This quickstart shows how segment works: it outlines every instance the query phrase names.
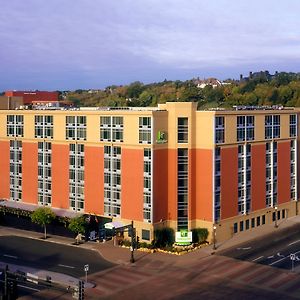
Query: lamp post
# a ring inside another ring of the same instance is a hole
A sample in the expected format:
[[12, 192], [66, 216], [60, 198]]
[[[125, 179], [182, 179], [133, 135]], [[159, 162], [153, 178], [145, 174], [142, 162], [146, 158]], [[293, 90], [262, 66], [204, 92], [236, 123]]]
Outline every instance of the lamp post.
[[131, 221], [131, 228], [130, 226], [131, 234], [131, 243], [130, 250], [131, 254], [130, 259], [130, 263], [134, 263], [135, 262], [134, 255], [134, 250], [135, 234], [136, 236], [135, 232], [135, 228], [133, 226], [133, 221]]
[[213, 250], [216, 250], [216, 228], [217, 228], [215, 224], [213, 226]]
[[275, 206], [275, 226], [274, 224], [275, 228], [278, 228], [277, 217], [277, 212], [278, 208], [279, 207]]

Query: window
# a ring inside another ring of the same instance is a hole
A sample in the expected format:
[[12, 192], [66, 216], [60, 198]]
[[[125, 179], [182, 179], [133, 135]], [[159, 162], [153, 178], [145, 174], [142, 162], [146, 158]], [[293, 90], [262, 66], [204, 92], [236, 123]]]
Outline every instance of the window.
[[290, 127], [289, 129], [290, 133], [290, 137], [296, 137], [297, 135], [297, 118], [296, 114], [291, 115], [289, 116], [290, 118], [289, 117], [290, 125], [289, 123]]
[[144, 128], [151, 129], [151, 117], [139, 117], [139, 128]]
[[240, 221], [239, 225], [240, 223], [240, 230], [241, 232], [244, 231], [244, 221]]
[[51, 205], [51, 199], [52, 180], [51, 155], [52, 154], [51, 150], [52, 146], [51, 143], [47, 142], [38, 142], [38, 203], [41, 205]]
[[[220, 149], [221, 148], [217, 147], [215, 149], [215, 167], [214, 182], [215, 186], [214, 197], [215, 198], [214, 205], [214, 221], [217, 222], [220, 220], [221, 207], [220, 196], [221, 182], [220, 163]], [[186, 168], [188, 167], [186, 164]]]
[[144, 144], [151, 144], [152, 140], [151, 133], [151, 117], [139, 117], [139, 143]]
[[216, 117], [215, 118], [215, 143], [217, 144], [224, 143], [224, 135], [225, 125], [225, 121], [223, 116], [218, 116]]
[[66, 116], [66, 139], [69, 140], [86, 140], [86, 116]]
[[178, 143], [188, 143], [188, 118], [184, 117], [180, 117], [179, 119], [178, 117], [177, 131], [178, 129]]
[[53, 116], [47, 115], [36, 115], [35, 118], [35, 138], [42, 138], [49, 139], [53, 139]]
[[250, 223], [248, 218], [245, 223], [245, 227], [247, 231], [250, 227]]
[[142, 229], [142, 238], [143, 240], [147, 240], [150, 241], [150, 230], [148, 230]]
[[23, 137], [24, 127], [24, 119], [23, 115], [7, 115], [7, 136], [14, 137]]
[[11, 140], [10, 143], [10, 200], [17, 201], [21, 201], [22, 199], [22, 143], [21, 141]]
[[251, 218], [251, 228], [254, 228], [255, 226], [255, 218]]
[[234, 233], [237, 233], [238, 231], [238, 224], [236, 223], [234, 223], [234, 225], [233, 229]]
[[76, 211], [80, 211], [84, 210], [84, 144], [69, 144], [69, 162], [70, 160], [69, 169], [69, 198], [70, 208]]
[[237, 141], [249, 141], [254, 140], [254, 116], [237, 116]]
[[280, 138], [280, 115], [266, 115], [265, 118], [265, 139], [269, 139]]
[[[108, 146], [104, 146], [104, 215], [116, 217], [120, 216], [121, 208], [121, 147]], [[121, 127], [121, 124], [117, 125]]]
[[146, 222], [151, 223], [152, 221], [152, 215], [151, 211], [152, 203], [152, 178], [151, 174], [152, 170], [151, 171], [152, 166], [151, 155], [151, 148], [145, 148], [144, 151], [144, 180], [143, 199], [144, 203], [143, 204], [143, 216], [148, 218], [143, 220]]
[[260, 216], [257, 216], [256, 220], [257, 222], [256, 221], [258, 227], [259, 225], [260, 227]]
[[[178, 230], [183, 229], [188, 229], [188, 149], [184, 148], [179, 148], [177, 151], [178, 156], [177, 160], [178, 170], [177, 176], [178, 174], [177, 197], [177, 213], [178, 211], [177, 220], [177, 226]], [[180, 166], [184, 164], [184, 167]], [[178, 171], [180, 170], [185, 170], [183, 171]]]

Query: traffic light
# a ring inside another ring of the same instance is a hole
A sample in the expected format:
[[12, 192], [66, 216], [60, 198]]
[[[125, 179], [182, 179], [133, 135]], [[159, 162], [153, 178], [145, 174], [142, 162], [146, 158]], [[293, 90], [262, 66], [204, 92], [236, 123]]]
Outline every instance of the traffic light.
[[12, 300], [17, 299], [17, 285], [16, 278], [9, 278], [8, 281], [8, 299]]
[[139, 247], [139, 236], [136, 236], [136, 249], [140, 248]]
[[78, 298], [79, 300], [83, 300], [84, 298], [84, 283], [81, 279], [78, 284], [79, 289], [78, 292]]

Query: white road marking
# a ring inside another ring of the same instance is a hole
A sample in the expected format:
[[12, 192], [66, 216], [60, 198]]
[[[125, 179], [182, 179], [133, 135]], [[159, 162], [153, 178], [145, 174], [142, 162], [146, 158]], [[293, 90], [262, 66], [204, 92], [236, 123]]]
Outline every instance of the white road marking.
[[237, 250], [250, 250], [252, 248], [250, 247], [245, 247], [241, 248], [237, 248]]
[[272, 256], [268, 256], [268, 259], [274, 258], [274, 255], [270, 255]]
[[58, 266], [68, 268], [74, 269], [75, 267], [74, 266], [70, 266], [61, 264], [58, 264]]
[[293, 242], [289, 244], [287, 245], [290, 246], [299, 242], [300, 242], [300, 240], [298, 240]]
[[258, 257], [251, 261], [253, 262], [258, 260], [264, 257], [265, 256], [262, 256]]
[[[275, 261], [268, 265], [270, 265], [271, 266], [287, 258], [290, 258], [290, 255], [288, 255], [284, 257], [276, 261]], [[298, 251], [294, 253], [295, 255], [299, 253], [300, 253], [300, 251]]]
[[284, 257], [280, 259], [268, 265], [271, 266], [287, 258], [288, 257]]
[[5, 254], [2, 255], [9, 258], [19, 259], [18, 258], [17, 256], [16, 256]]
[[41, 291], [39, 289], [33, 288], [31, 287], [18, 284], [18, 287], [22, 287], [22, 288], [31, 290], [36, 291]]

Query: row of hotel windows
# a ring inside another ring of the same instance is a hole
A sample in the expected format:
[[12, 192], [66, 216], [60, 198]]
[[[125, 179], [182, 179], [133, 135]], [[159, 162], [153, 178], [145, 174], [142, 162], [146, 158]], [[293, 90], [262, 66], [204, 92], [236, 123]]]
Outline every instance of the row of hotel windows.
[[[235, 222], [233, 228], [233, 233], [243, 232], [244, 230], [248, 230], [251, 228], [260, 227], [258, 226], [265, 225], [266, 223], [266, 215], [264, 214], [265, 215], [254, 217], [253, 217], [250, 219], [246, 219], [245, 221]], [[275, 220], [285, 219], [287, 217], [286, 214], [286, 210], [284, 209], [280, 211], [280, 210], [277, 211], [277, 215], [276, 217], [276, 212], [273, 212], [272, 215], [272, 219], [273, 223]]]
[[[251, 144], [238, 145], [238, 214], [245, 214], [251, 212], [251, 187], [252, 183], [251, 168]], [[265, 155], [266, 163], [264, 171], [266, 175], [265, 203], [266, 207], [272, 207], [278, 203], [277, 194], [277, 142], [273, 142], [267, 142], [265, 145]], [[215, 164], [214, 187], [214, 204], [215, 222], [218, 222], [221, 218], [221, 154], [220, 147], [215, 148]], [[296, 140], [290, 140], [290, 200], [297, 200], [296, 181], [297, 174], [296, 165]]]
[[[122, 185], [121, 178], [121, 147], [108, 146], [104, 146], [104, 215], [108, 216], [121, 217], [121, 189]], [[84, 144], [69, 144], [69, 193], [70, 209], [77, 211], [84, 211], [84, 206], [85, 173], [84, 164]], [[38, 203], [42, 205], [51, 205], [52, 200], [52, 174], [51, 161], [52, 147], [50, 142], [38, 142]], [[10, 140], [10, 199], [16, 201], [21, 201], [22, 197], [22, 141]], [[143, 198], [143, 216], [144, 222], [151, 223], [152, 219], [152, 153], [150, 148], [144, 148], [144, 175]]]
[[[123, 142], [123, 117], [117, 116], [100, 116], [100, 141], [117, 142]], [[66, 140], [86, 140], [86, 131], [87, 125], [86, 116], [66, 116]], [[53, 131], [54, 129], [53, 116], [49, 115], [37, 115], [35, 118], [35, 138], [53, 139]], [[24, 115], [7, 115], [7, 136], [12, 137], [24, 137]], [[146, 144], [151, 144], [152, 139], [151, 132], [151, 117], [139, 117], [139, 143]]]
[[[236, 134], [238, 142], [247, 141], [251, 141], [255, 138], [254, 134], [255, 120], [255, 116], [237, 116], [237, 121]], [[269, 139], [280, 138], [280, 115], [265, 115], [265, 139]], [[225, 120], [224, 116], [216, 116], [215, 119], [215, 144], [225, 143]], [[294, 138], [297, 134], [297, 118], [296, 114], [294, 114], [289, 116], [289, 136]]]

